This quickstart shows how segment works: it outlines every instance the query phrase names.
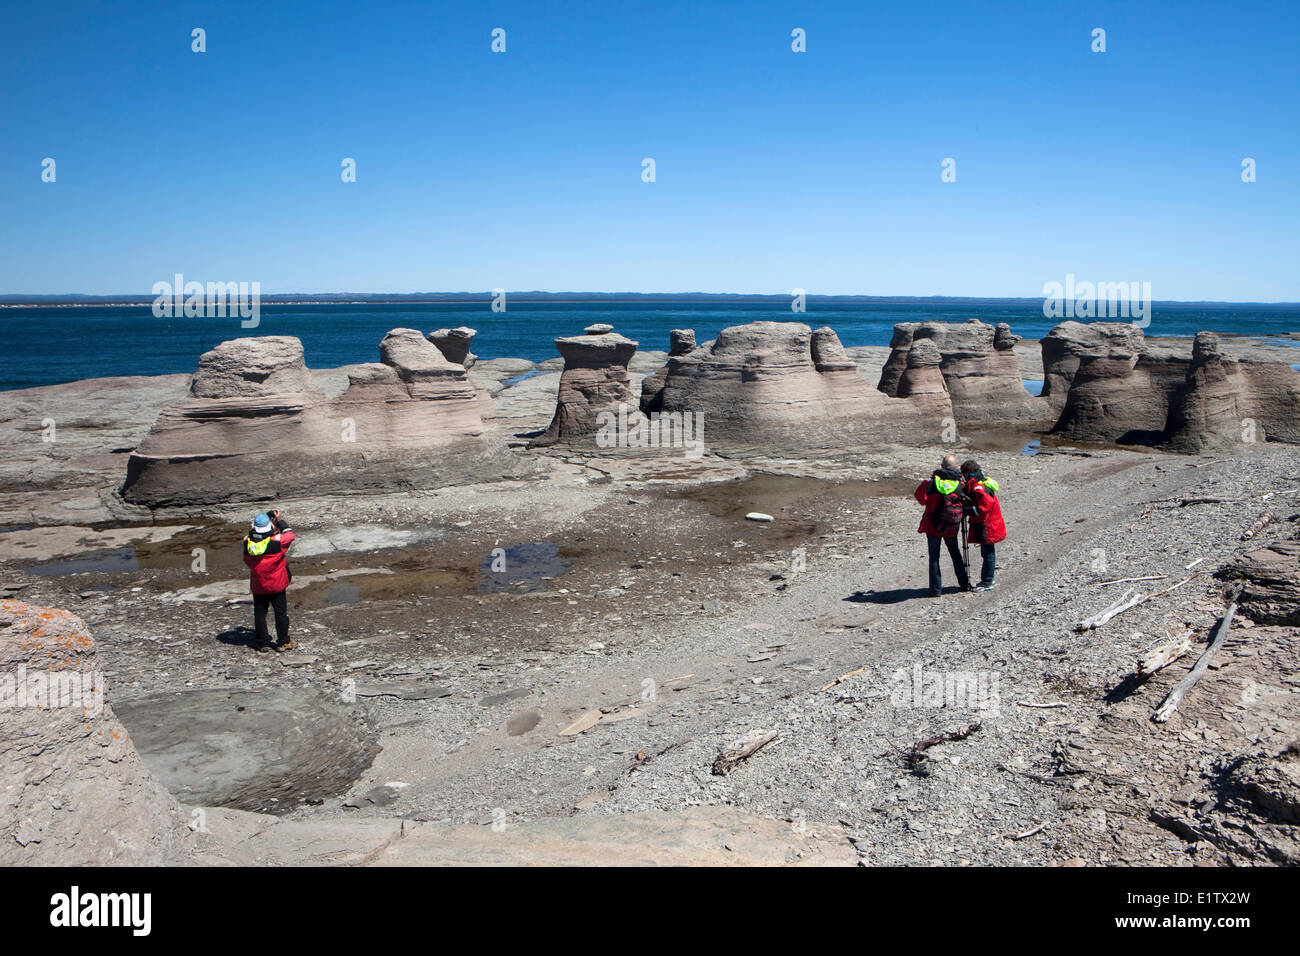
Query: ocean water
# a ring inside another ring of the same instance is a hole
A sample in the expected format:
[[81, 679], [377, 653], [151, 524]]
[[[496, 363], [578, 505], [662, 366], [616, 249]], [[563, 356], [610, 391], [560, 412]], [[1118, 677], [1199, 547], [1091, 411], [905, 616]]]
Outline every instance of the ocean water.
[[[538, 361], [557, 356], [554, 337], [579, 334], [586, 325], [606, 321], [646, 349], [666, 350], [671, 328], [693, 328], [700, 343], [712, 338], [724, 327], [760, 320], [794, 321], [835, 328], [845, 346], [888, 345], [895, 322], [923, 320], [1009, 322], [1014, 332], [1028, 338], [1039, 338], [1058, 322], [1044, 318], [1040, 303], [1013, 304], [972, 301], [906, 304], [809, 302], [805, 314], [793, 314], [787, 304], [741, 302], [511, 302], [507, 312], [491, 312], [487, 299], [444, 303], [393, 303], [282, 305], [262, 304], [259, 327], [242, 330], [238, 318], [156, 318], [148, 306], [13, 307], [0, 309], [0, 330], [6, 346], [0, 358], [0, 389], [24, 388], [94, 377], [193, 372], [200, 354], [224, 340], [249, 335], [292, 335], [301, 338], [309, 367], [324, 368], [378, 360], [378, 341], [393, 327], [412, 327], [424, 331], [467, 324], [479, 331], [472, 350], [482, 358], [515, 357]], [[1300, 330], [1300, 306], [1203, 305], [1185, 306], [1154, 304], [1148, 336], [1189, 336], [1200, 330], [1276, 337]]]

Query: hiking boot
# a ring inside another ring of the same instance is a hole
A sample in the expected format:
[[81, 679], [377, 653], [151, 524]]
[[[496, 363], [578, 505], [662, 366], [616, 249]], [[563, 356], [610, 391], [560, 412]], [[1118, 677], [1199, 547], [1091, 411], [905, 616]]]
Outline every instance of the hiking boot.
[[995, 586], [994, 582], [980, 582], [974, 589], [981, 592], [994, 590]]
[[260, 642], [254, 645], [254, 648], [257, 653], [262, 654], [268, 653], [272, 648], [272, 644]]
[[295, 641], [291, 638], [286, 641], [275, 645], [274, 650], [278, 653], [283, 653], [295, 649], [297, 646]]

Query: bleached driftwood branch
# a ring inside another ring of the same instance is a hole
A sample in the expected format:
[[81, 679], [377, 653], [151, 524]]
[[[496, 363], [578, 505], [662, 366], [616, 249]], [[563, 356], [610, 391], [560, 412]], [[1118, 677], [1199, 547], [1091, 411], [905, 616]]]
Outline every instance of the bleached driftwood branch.
[[1187, 654], [1190, 650], [1193, 632], [1189, 630], [1178, 638], [1160, 645], [1146, 652], [1138, 659], [1135, 670], [1137, 678], [1144, 681], [1156, 673]]
[[1076, 626], [1076, 630], [1083, 631], [1098, 628], [1114, 617], [1143, 600], [1144, 596], [1140, 593], [1134, 595], [1134, 589], [1128, 588], [1122, 597], [1098, 613], [1079, 622]]
[[1080, 622], [1076, 626], [1076, 631], [1083, 631], [1098, 628], [1123, 612], [1161, 595], [1168, 593], [1182, 586], [1198, 576], [1201, 572], [1197, 571], [1171, 586], [1148, 595], [1138, 594], [1129, 599], [1132, 589], [1127, 590], [1124, 597], [1118, 601], [1097, 614]]
[[728, 774], [740, 763], [751, 756], [763, 747], [777, 739], [778, 733], [756, 730], [737, 739], [715, 759], [712, 769], [712, 774], [721, 776]]
[[1223, 645], [1237, 607], [1236, 594], [1215, 631], [1208, 647], [1202, 653], [1190, 672], [1178, 683], [1154, 713], [1152, 719], [1156, 722], [1165, 723], [1176, 710], [1182, 700], [1207, 670], [1214, 655]]

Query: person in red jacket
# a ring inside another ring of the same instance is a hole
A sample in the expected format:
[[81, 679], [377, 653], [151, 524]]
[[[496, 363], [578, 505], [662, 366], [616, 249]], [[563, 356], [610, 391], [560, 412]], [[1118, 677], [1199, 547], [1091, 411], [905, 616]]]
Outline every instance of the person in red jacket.
[[[287, 564], [287, 553], [296, 537], [277, 509], [268, 514], [260, 513], [254, 519], [250, 532], [243, 540], [243, 560], [250, 570], [250, 589], [253, 596], [256, 639], [255, 649], [261, 654], [273, 648], [278, 652], [290, 649], [296, 646], [289, 636], [289, 622], [286, 593], [291, 577]], [[268, 608], [274, 608], [277, 642], [271, 645], [267, 625]]]
[[942, 594], [942, 580], [940, 562], [940, 541], [945, 544], [950, 555], [962, 592], [971, 590], [967, 571], [957, 540], [964, 503], [961, 496], [963, 490], [961, 473], [958, 469], [956, 456], [950, 454], [945, 456], [939, 469], [917, 487], [913, 497], [926, 507], [917, 532], [926, 534], [929, 554], [929, 593], [932, 598]]
[[981, 578], [974, 590], [981, 591], [993, 590], [995, 586], [996, 557], [995, 545], [1006, 538], [1005, 525], [1000, 504], [997, 497], [999, 487], [996, 481], [984, 475], [978, 463], [968, 459], [961, 467], [966, 494], [973, 508], [969, 528], [969, 541], [980, 545], [982, 561]]

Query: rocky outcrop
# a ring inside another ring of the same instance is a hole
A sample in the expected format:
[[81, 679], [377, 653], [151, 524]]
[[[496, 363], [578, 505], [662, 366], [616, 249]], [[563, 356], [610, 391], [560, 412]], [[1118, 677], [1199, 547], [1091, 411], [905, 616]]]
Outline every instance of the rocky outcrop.
[[1055, 405], [1063, 389], [1065, 397], [1053, 432], [1072, 439], [1161, 446], [1184, 452], [1224, 450], [1242, 442], [1269, 440], [1300, 442], [1300, 373], [1281, 363], [1239, 361], [1222, 354], [1214, 332], [1197, 333], [1190, 356], [1174, 347], [1145, 339], [1141, 330], [1129, 324], [1065, 322], [1053, 329], [1042, 341], [1046, 390], [1051, 389], [1050, 401]]
[[549, 427], [534, 441], [533, 445], [547, 445], [595, 434], [599, 427], [597, 419], [602, 411], [617, 412], [620, 405], [634, 409], [638, 404], [632, 393], [628, 364], [636, 350], [638, 343], [612, 331], [612, 326], [603, 323], [588, 327], [583, 335], [557, 338], [555, 343], [564, 360], [558, 391], [556, 409]]
[[1015, 348], [1020, 340], [1005, 322], [995, 326], [973, 319], [965, 323], [896, 323], [889, 356], [882, 370], [878, 388], [889, 395], [900, 395], [899, 386], [909, 366], [909, 353], [921, 342], [933, 342], [941, 357], [940, 367], [951, 399], [954, 414], [959, 424], [978, 424], [1045, 421], [1052, 418], [1048, 406], [1025, 389]]
[[321, 494], [433, 487], [494, 476], [506, 467], [506, 452], [484, 438], [483, 414], [488, 410], [486, 394], [471, 381], [464, 367], [448, 360], [437, 346], [415, 329], [394, 329], [380, 342], [380, 362], [349, 367], [347, 388], [333, 399], [312, 385], [299, 340], [286, 337], [254, 337], [227, 341], [201, 357], [188, 398], [166, 409], [131, 456], [122, 495], [128, 502], [150, 506], [207, 504], [235, 500], [263, 500], [307, 493]]
[[1230, 582], [1240, 582], [1243, 588], [1237, 600], [1242, 614], [1257, 624], [1300, 627], [1300, 541], [1286, 540], [1247, 553], [1225, 566], [1215, 576]]
[[913, 343], [915, 332], [921, 323], [906, 322], [895, 324], [890, 344], [890, 353], [883, 366], [877, 387], [881, 391], [890, 396], [897, 396], [899, 383], [908, 366], [908, 355]]
[[1220, 350], [1218, 336], [1211, 332], [1201, 332], [1196, 336], [1182, 387], [1177, 393], [1170, 409], [1165, 444], [1172, 449], [1185, 452], [1224, 451], [1236, 444], [1272, 440], [1300, 443], [1300, 373], [1286, 365], [1240, 361], [1223, 355]]
[[688, 354], [697, 347], [696, 339], [694, 330], [684, 329], [675, 329], [670, 331], [670, 345], [669, 356], [676, 356]]
[[198, 369], [191, 382], [191, 392], [196, 398], [221, 399], [236, 395], [251, 397], [301, 393], [311, 388], [310, 376], [305, 364], [303, 348], [298, 338], [286, 336], [267, 336], [256, 339], [257, 347], [248, 348], [241, 339], [224, 341], [201, 357]]
[[449, 361], [467, 368], [472, 368], [478, 358], [470, 350], [473, 339], [477, 333], [474, 329], [462, 326], [452, 329], [439, 329], [429, 333], [427, 337]]
[[927, 385], [925, 368], [917, 368], [913, 394], [905, 399], [885, 396], [862, 377], [831, 328], [812, 330], [803, 323], [766, 321], [725, 328], [713, 342], [707, 342], [687, 354], [669, 357], [665, 370], [643, 381], [641, 409], [645, 412], [699, 413], [707, 424], [710, 443], [761, 445], [771, 450], [860, 448], [864, 442], [915, 442], [938, 439], [945, 419], [953, 414], [946, 393], [935, 394], [932, 371]]
[[831, 372], [852, 371], [856, 372], [857, 364], [846, 352], [833, 329], [823, 326], [813, 331], [811, 339], [811, 354], [814, 367], [819, 372]]
[[951, 404], [946, 381], [941, 371], [942, 356], [936, 343], [928, 339], [921, 339], [908, 352], [907, 367], [899, 380], [897, 387], [897, 397], [926, 403], [930, 414], [942, 418], [945, 412], [951, 413]]
[[9, 600], [0, 601], [0, 699], [5, 733], [0, 736], [0, 865], [164, 865], [182, 862], [190, 837], [187, 815], [174, 798], [152, 777], [105, 697], [105, 685], [93, 640], [81, 619], [66, 611]]
[[[1068, 381], [1067, 396], [1053, 431], [1069, 439], [1152, 445], [1163, 440], [1170, 407], [1186, 376], [1186, 363], [1167, 349], [1149, 348], [1139, 327], [1121, 323], [1097, 323], [1100, 329], [1078, 323], [1062, 323], [1043, 339], [1045, 383], [1051, 380], [1053, 389]], [[1053, 357], [1049, 359], [1049, 341], [1053, 342]]]
[[1041, 395], [1052, 407], [1054, 413], [1058, 415], [1065, 405], [1071, 384], [1083, 360], [1113, 353], [1130, 357], [1140, 354], [1144, 347], [1144, 338], [1142, 330], [1130, 323], [1112, 323], [1108, 322], [1086, 323], [1067, 321], [1054, 327], [1040, 342], [1044, 371], [1044, 383]]
[[[665, 364], [645, 376], [642, 381], [641, 386], [639, 405], [641, 411], [647, 415], [660, 411], [659, 397], [669, 372], [669, 364]], [[680, 356], [688, 355], [697, 348], [694, 330], [675, 329], [670, 331], [670, 348], [668, 354], [668, 361]]]

